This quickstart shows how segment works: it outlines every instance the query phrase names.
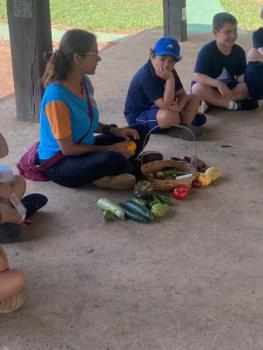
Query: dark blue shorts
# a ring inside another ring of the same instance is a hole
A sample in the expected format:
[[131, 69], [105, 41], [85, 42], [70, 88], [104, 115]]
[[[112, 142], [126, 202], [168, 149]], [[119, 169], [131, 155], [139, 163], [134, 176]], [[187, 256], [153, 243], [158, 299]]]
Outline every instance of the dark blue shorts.
[[161, 130], [158, 126], [158, 123], [156, 119], [157, 113], [159, 109], [159, 107], [155, 105], [154, 104], [151, 108], [140, 113], [136, 118], [136, 123], [137, 125], [140, 124], [145, 126], [150, 130], [154, 128], [155, 128], [152, 132], [152, 133], [156, 133], [161, 132]]
[[247, 66], [244, 79], [248, 89], [251, 98], [255, 100], [258, 100], [263, 99], [263, 63], [261, 62], [250, 62]]

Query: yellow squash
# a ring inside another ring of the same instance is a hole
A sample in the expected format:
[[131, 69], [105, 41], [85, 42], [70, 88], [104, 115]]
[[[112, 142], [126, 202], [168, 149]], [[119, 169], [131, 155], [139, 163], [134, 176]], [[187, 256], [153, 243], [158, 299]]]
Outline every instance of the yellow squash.
[[201, 184], [201, 186], [209, 186], [211, 184], [212, 180], [210, 175], [203, 173], [198, 173], [196, 177], [196, 178]]
[[210, 176], [212, 180], [213, 181], [214, 181], [218, 178], [222, 176], [222, 170], [216, 167], [208, 167], [210, 168], [206, 169], [205, 174]]

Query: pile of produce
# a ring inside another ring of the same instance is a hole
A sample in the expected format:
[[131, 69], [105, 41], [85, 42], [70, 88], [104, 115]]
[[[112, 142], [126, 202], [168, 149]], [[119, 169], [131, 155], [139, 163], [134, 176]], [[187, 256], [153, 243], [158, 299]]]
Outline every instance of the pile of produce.
[[[142, 223], [149, 223], [156, 219], [164, 217], [167, 213], [172, 202], [171, 198], [178, 200], [184, 200], [189, 197], [190, 187], [184, 184], [178, 185], [172, 190], [172, 197], [170, 196], [155, 192], [150, 182], [145, 180], [137, 182], [134, 188], [134, 197], [118, 204], [107, 198], [100, 198], [97, 203], [102, 210], [103, 217], [105, 222], [111, 221], [117, 218], [122, 220], [129, 219]], [[208, 186], [222, 175], [222, 172], [219, 168], [213, 167], [203, 168], [202, 171], [197, 172], [197, 174], [191, 185], [192, 188], [196, 188]], [[166, 168], [153, 174], [158, 178], [184, 178], [190, 174], [187, 173], [174, 168]]]
[[102, 198], [98, 200], [98, 206], [102, 209], [103, 217], [106, 222], [110, 221], [116, 218], [123, 220], [127, 219], [131, 219], [138, 222], [144, 223], [148, 223], [157, 218], [163, 217], [168, 211], [171, 201], [169, 196], [161, 194], [154, 193], [150, 182], [142, 180], [138, 182], [135, 186], [134, 190], [135, 196], [127, 201], [117, 204], [110, 200], [106, 198]]

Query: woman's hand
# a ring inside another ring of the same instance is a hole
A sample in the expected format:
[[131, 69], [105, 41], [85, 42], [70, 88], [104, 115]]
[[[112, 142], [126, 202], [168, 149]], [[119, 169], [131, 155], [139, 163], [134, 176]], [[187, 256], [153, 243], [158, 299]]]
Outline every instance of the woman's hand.
[[132, 157], [134, 154], [134, 152], [132, 152], [132, 153], [128, 151], [129, 142], [131, 142], [128, 140], [126, 141], [125, 141], [113, 144], [105, 147], [107, 147], [107, 151], [108, 150], [120, 153], [125, 157], [128, 158]]
[[129, 138], [132, 138], [133, 140], [137, 140], [139, 139], [139, 135], [136, 129], [134, 129], [126, 127], [120, 128], [116, 127], [116, 128], [111, 129], [111, 133], [116, 136], [126, 138], [124, 139], [129, 140]]

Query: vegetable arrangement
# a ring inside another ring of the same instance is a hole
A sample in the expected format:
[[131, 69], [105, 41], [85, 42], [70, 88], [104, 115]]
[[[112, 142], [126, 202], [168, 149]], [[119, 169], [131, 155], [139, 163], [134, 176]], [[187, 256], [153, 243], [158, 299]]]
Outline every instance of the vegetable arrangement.
[[[121, 220], [130, 219], [142, 223], [149, 223], [156, 219], [165, 216], [169, 210], [169, 207], [171, 203], [171, 197], [159, 193], [155, 193], [150, 181], [142, 180], [137, 182], [134, 188], [134, 197], [124, 202], [118, 204], [106, 198], [99, 199], [97, 203], [102, 210], [102, 214], [105, 222], [111, 221], [117, 218]], [[208, 186], [222, 175], [221, 169], [214, 167], [204, 168], [202, 172], [198, 171], [196, 177], [192, 182], [191, 187], [196, 188]], [[164, 168], [153, 175], [160, 179], [166, 179], [183, 177], [189, 175], [185, 172], [174, 168]], [[188, 198], [190, 189], [187, 185], [177, 185], [172, 192], [172, 197], [177, 200], [184, 200]]]
[[97, 204], [102, 210], [104, 221], [108, 222], [117, 218], [123, 220], [126, 218], [142, 223], [148, 223], [152, 221], [156, 218], [162, 217], [168, 212], [171, 201], [169, 197], [165, 195], [161, 194], [154, 193], [150, 182], [144, 180], [138, 182], [135, 186], [134, 190], [135, 196], [125, 202], [117, 204], [110, 200], [106, 198], [102, 198], [98, 200]]

